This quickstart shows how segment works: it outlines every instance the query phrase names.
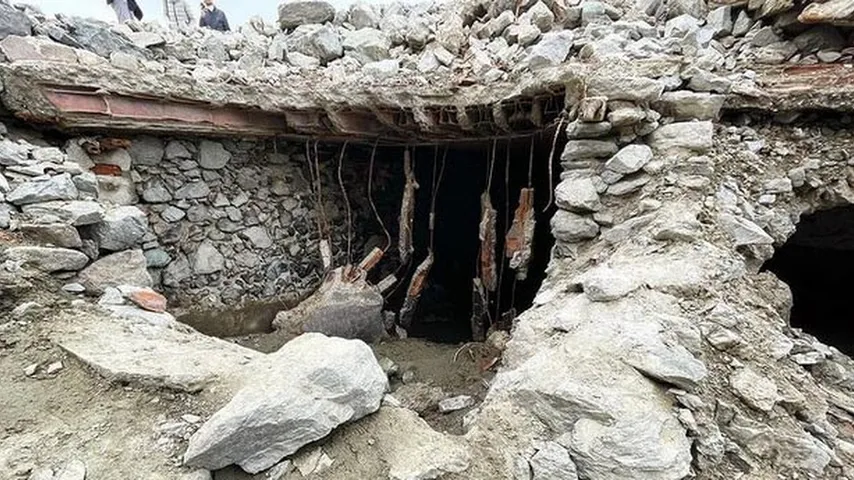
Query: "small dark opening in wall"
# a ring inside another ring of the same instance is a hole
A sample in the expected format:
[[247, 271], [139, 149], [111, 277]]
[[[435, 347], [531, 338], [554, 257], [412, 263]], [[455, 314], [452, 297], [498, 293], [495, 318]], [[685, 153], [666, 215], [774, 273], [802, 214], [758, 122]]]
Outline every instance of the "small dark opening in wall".
[[763, 267], [776, 275], [790, 287], [793, 295], [793, 304], [790, 321], [792, 326], [800, 328], [816, 337], [824, 343], [834, 346], [848, 355], [854, 355], [854, 312], [851, 301], [854, 284], [854, 207], [848, 206], [830, 209], [803, 216], [797, 226], [796, 231]]
[[[477, 275], [480, 245], [479, 232], [482, 193], [487, 189], [493, 145], [492, 141], [460, 145], [449, 144], [435, 206], [434, 262], [412, 323], [408, 330], [409, 336], [445, 343], [458, 343], [473, 340], [471, 327], [473, 280]], [[496, 143], [490, 190], [492, 206], [497, 211], [496, 226], [496, 260], [497, 272], [503, 271], [499, 288], [488, 294], [490, 319], [494, 324], [501, 315], [513, 308], [520, 313], [529, 307], [544, 278], [554, 240], [550, 232], [549, 222], [554, 206], [544, 212], [554, 185], [549, 184], [549, 156], [553, 132], [545, 132], [542, 136], [511, 141], [501, 140]], [[434, 158], [438, 157], [439, 171], [446, 146], [439, 146], [438, 150], [433, 147], [422, 147], [414, 149], [415, 173], [420, 187], [417, 193], [414, 222], [414, 250], [412, 265], [403, 268], [399, 276], [405, 280], [387, 299], [386, 308], [397, 312], [404, 303], [406, 288], [415, 268], [428, 254], [430, 243], [429, 224]], [[531, 185], [535, 189], [534, 200], [536, 225], [531, 259], [526, 280], [514, 281], [515, 271], [509, 268], [504, 252], [505, 237], [519, 202], [520, 189], [529, 186], [529, 161], [532, 146]], [[403, 149], [390, 149], [384, 153], [384, 158], [403, 159]], [[396, 210], [389, 223], [393, 225], [393, 241], [396, 247], [398, 230]], [[560, 167], [558, 158], [553, 166], [553, 183], [559, 182]], [[399, 258], [395, 250], [388, 255]]]

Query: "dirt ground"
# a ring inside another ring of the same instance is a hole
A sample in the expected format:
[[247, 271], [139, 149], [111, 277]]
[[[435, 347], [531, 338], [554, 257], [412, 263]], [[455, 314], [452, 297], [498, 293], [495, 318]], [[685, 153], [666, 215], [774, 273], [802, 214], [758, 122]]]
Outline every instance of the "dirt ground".
[[[87, 369], [51, 342], [50, 338], [60, 311], [74, 310], [76, 297], [65, 293], [46, 294], [34, 292], [59, 292], [60, 282], [44, 283], [40, 282], [37, 288], [26, 290], [29, 295], [3, 300], [16, 305], [33, 300], [40, 305], [13, 319], [8, 311], [0, 321], [0, 479], [26, 479], [39, 469], [48, 468], [58, 471], [70, 460], [79, 459], [87, 465], [87, 479], [192, 479], [192, 472], [180, 466], [186, 442], [201, 422], [218, 408], [219, 400], [204, 393], [194, 395], [112, 384]], [[481, 371], [481, 366], [490, 363], [490, 355], [479, 345], [436, 344], [415, 339], [390, 339], [373, 346], [377, 356], [392, 359], [398, 370], [391, 377], [392, 395], [402, 391], [400, 401], [419, 405], [419, 412], [435, 430], [458, 434], [463, 432], [462, 417], [482, 401], [493, 373]], [[277, 333], [250, 335], [233, 341], [267, 353], [278, 348], [289, 339]], [[439, 413], [436, 403], [439, 399], [464, 394], [477, 399], [475, 406], [449, 414]], [[214, 479], [252, 478], [232, 468], [214, 472]], [[47, 374], [48, 365], [61, 361], [62, 369]], [[35, 374], [27, 375], [27, 367], [38, 364]]]

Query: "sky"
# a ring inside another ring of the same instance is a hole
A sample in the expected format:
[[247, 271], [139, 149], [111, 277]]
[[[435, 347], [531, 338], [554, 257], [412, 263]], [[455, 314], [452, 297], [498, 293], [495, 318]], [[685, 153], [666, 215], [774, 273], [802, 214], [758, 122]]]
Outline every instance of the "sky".
[[[111, 9], [104, 0], [20, 0], [20, 2], [35, 5], [41, 8], [43, 12], [50, 14], [60, 13], [95, 18], [108, 21], [116, 19]], [[235, 27], [245, 23], [251, 16], [260, 15], [267, 20], [273, 22], [276, 18], [277, 7], [282, 0], [217, 0], [217, 4], [227, 15], [230, 24]], [[144, 14], [144, 20], [160, 20], [164, 23], [162, 11], [162, 0], [137, 0]], [[352, 0], [329, 0], [337, 8], [343, 8], [355, 2]], [[366, 3], [387, 3], [387, 1], [377, 0], [362, 0]], [[200, 0], [187, 0], [191, 7], [199, 4]]]

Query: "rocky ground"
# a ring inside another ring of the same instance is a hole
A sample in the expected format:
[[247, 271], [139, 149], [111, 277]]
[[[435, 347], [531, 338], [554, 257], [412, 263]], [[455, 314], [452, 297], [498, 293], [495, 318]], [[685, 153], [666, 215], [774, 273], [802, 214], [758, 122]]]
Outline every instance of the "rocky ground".
[[[354, 7], [341, 15], [323, 2], [286, 2], [277, 28], [256, 21], [235, 33], [171, 32], [144, 23], [114, 27], [74, 18], [48, 18], [0, 0], [0, 43], [5, 71], [35, 62], [63, 62], [179, 78], [205, 92], [219, 84], [274, 89], [309, 72], [319, 81], [381, 83], [412, 87], [441, 75], [456, 82], [505, 83], [577, 61], [587, 67], [565, 85], [565, 108], [556, 128], [568, 138], [555, 177], [552, 263], [534, 305], [516, 320], [509, 338], [494, 333], [487, 342], [457, 349], [396, 340], [375, 345], [307, 332], [293, 339], [282, 333], [230, 341], [203, 335], [171, 317], [165, 297], [154, 291], [165, 235], [177, 260], [162, 285], [204, 290], [206, 281], [231, 281], [222, 272], [243, 260], [241, 274], [255, 275], [249, 261], [278, 246], [258, 227], [262, 220], [290, 229], [279, 208], [254, 208], [230, 188], [263, 177], [262, 198], [295, 184], [293, 174], [273, 189], [273, 179], [243, 160], [226, 167], [241, 152], [204, 140], [137, 149], [149, 139], [118, 146], [139, 169], [118, 161], [82, 166], [74, 146], [0, 131], [1, 308], [0, 367], [3, 437], [0, 474], [23, 478], [170, 478], [235, 478], [237, 470], [269, 478], [627, 479], [854, 479], [854, 363], [845, 354], [788, 325], [791, 291], [761, 266], [791, 234], [803, 213], [853, 203], [850, 120], [844, 113], [737, 112], [720, 119], [729, 94], [763, 96], [753, 65], [851, 62], [850, 1], [806, 5], [767, 1], [721, 5], [685, 0], [664, 3], [466, 2], [456, 6]], [[170, 237], [172, 225], [192, 213], [195, 230]], [[124, 197], [138, 194], [149, 204], [147, 212]], [[221, 296], [229, 304], [257, 285]], [[646, 58], [654, 73], [628, 66]], [[9, 109], [19, 108], [15, 94], [2, 96]]]

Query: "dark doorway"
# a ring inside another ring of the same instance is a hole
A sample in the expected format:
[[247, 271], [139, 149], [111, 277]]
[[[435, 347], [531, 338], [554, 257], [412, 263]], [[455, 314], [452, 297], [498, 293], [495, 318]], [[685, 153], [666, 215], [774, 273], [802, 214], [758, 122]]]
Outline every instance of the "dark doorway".
[[793, 305], [791, 313], [791, 326], [800, 328], [816, 337], [824, 343], [834, 346], [848, 355], [854, 355], [854, 310], [850, 301], [854, 292], [854, 207], [847, 206], [826, 210], [803, 216], [797, 226], [795, 234], [781, 247], [777, 249], [774, 255], [763, 267], [776, 275], [790, 287], [793, 295]]
[[[540, 136], [516, 140], [455, 145], [435, 147], [427, 146], [414, 149], [415, 173], [420, 187], [417, 192], [414, 225], [414, 251], [412, 265], [402, 267], [399, 277], [404, 279], [387, 300], [386, 309], [398, 311], [403, 303], [407, 286], [415, 268], [428, 254], [430, 243], [429, 221], [433, 184], [434, 162], [438, 162], [437, 171], [441, 171], [442, 157], [445, 165], [436, 199], [435, 228], [433, 239], [434, 261], [426, 287], [420, 299], [414, 320], [408, 332], [410, 336], [446, 343], [471, 341], [472, 283], [477, 273], [479, 247], [480, 199], [489, 182], [489, 172], [492, 165], [492, 180], [489, 188], [493, 207], [497, 212], [496, 258], [499, 271], [503, 262], [500, 287], [489, 295], [489, 315], [493, 321], [513, 307], [519, 314], [530, 306], [537, 291], [543, 280], [553, 244], [549, 223], [554, 206], [543, 212], [549, 200], [549, 192], [559, 180], [560, 165], [557, 161], [551, 166], [554, 174], [550, 185], [548, 158], [551, 148], [551, 131]], [[529, 187], [529, 163], [531, 184], [535, 190], [534, 199], [536, 224], [532, 256], [526, 280], [514, 282], [514, 271], [510, 269], [504, 256], [504, 238], [518, 204], [520, 188]], [[403, 149], [387, 149], [383, 154], [384, 159], [403, 159]], [[392, 226], [394, 242], [397, 242], [397, 211], [386, 223]], [[389, 253], [390, 263], [399, 258], [396, 250]], [[393, 200], [399, 209], [400, 196]], [[533, 147], [533, 161], [529, 162]]]

